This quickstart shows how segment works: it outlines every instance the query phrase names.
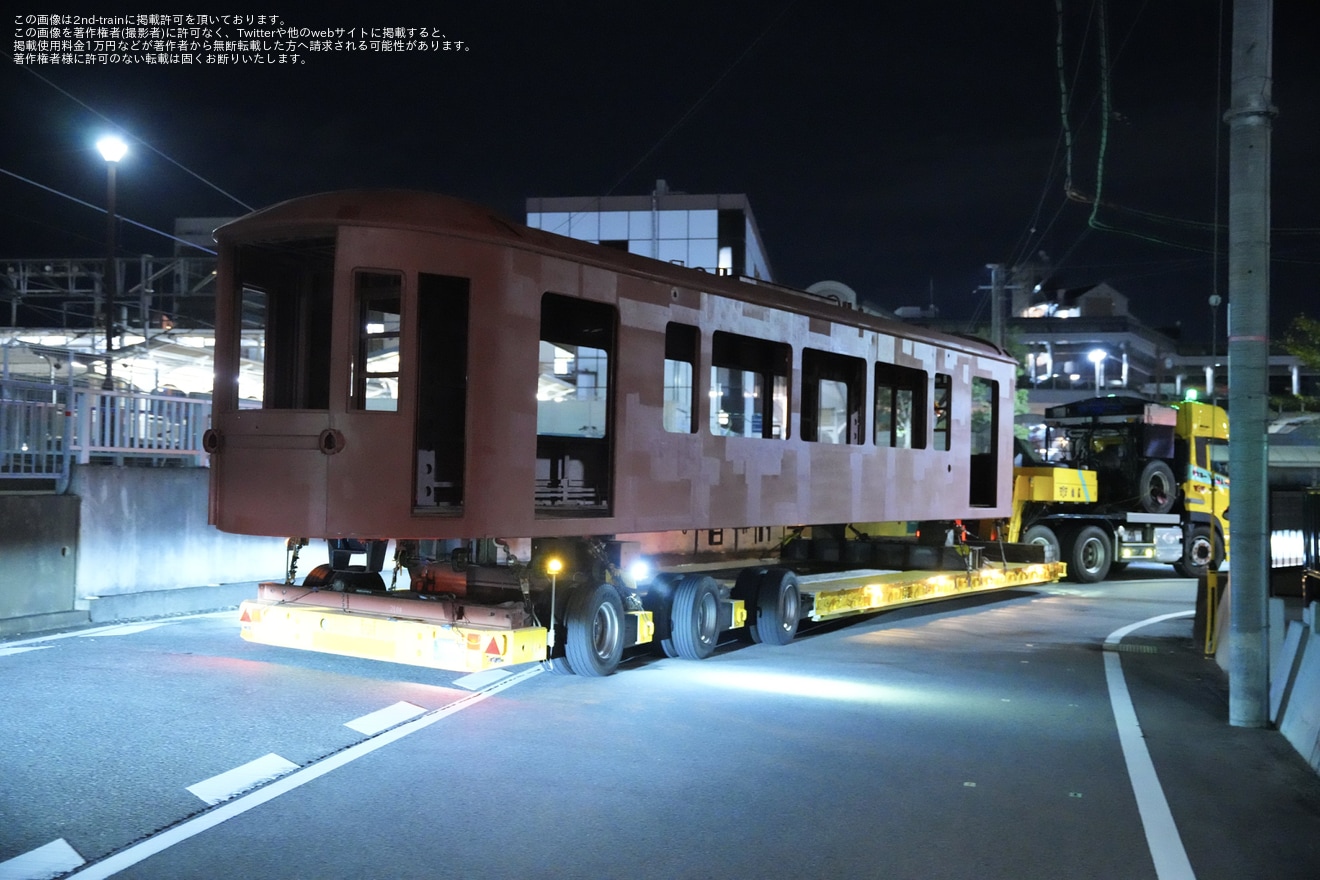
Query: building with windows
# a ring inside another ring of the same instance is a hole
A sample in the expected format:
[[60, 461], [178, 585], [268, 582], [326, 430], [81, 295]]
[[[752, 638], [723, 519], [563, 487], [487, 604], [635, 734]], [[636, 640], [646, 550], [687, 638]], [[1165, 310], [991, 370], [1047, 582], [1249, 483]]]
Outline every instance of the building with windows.
[[747, 196], [740, 194], [691, 194], [671, 191], [664, 180], [657, 180], [655, 190], [649, 195], [628, 196], [527, 198], [527, 226], [643, 256], [722, 275], [744, 276], [773, 282], [770, 265]]

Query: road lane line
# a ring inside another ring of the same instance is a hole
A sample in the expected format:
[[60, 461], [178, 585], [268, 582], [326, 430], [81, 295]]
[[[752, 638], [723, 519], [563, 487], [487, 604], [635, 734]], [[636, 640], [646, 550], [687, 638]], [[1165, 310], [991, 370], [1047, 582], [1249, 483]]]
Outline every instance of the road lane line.
[[470, 694], [446, 706], [327, 757], [296, 772], [280, 778], [249, 794], [223, 804], [93, 864], [68, 876], [91, 880], [107, 878], [171, 847], [257, 807], [409, 735], [472, 706], [501, 691], [541, 673], [541, 665], [535, 664], [528, 669], [505, 678], [485, 690]]
[[62, 838], [48, 844], [0, 863], [0, 880], [44, 880], [62, 875], [84, 864], [85, 860]]
[[271, 753], [260, 758], [187, 787], [188, 791], [210, 805], [215, 805], [254, 788], [263, 783], [297, 770], [299, 766], [276, 754]]
[[404, 701], [400, 701], [388, 707], [368, 714], [348, 722], [343, 725], [366, 735], [371, 736], [424, 713], [426, 709]]
[[47, 649], [54, 646], [37, 646], [10, 648], [0, 648], [0, 657], [9, 656], [20, 654], [33, 651], [37, 651]]
[[1184, 611], [1153, 617], [1116, 630], [1105, 639], [1104, 665], [1111, 704], [1125, 761], [1150, 851], [1159, 880], [1196, 880], [1146, 745], [1124, 677], [1118, 647], [1122, 638], [1135, 630], [1167, 620], [1192, 616], [1195, 611]]

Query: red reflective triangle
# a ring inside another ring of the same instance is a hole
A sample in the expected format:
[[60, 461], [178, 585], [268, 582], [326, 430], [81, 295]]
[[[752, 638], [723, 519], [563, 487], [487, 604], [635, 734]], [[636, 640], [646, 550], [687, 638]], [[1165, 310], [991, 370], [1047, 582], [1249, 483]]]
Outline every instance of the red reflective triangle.
[[496, 639], [493, 636], [490, 642], [486, 649], [485, 653], [499, 656], [502, 653], [497, 643]]
[[240, 622], [251, 622], [251, 619], [249, 615], [248, 611], [245, 606], [240, 617]]

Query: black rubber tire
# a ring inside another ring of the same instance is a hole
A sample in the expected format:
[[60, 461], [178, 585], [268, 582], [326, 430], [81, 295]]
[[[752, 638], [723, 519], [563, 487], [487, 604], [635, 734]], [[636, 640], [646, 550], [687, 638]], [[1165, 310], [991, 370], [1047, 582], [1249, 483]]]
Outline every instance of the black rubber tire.
[[747, 637], [752, 643], [760, 643], [761, 638], [756, 626], [757, 603], [761, 580], [768, 569], [757, 567], [744, 569], [739, 573], [731, 592], [731, 599], [743, 601], [747, 617], [744, 629]]
[[565, 612], [566, 634], [565, 653], [573, 673], [587, 677], [601, 677], [613, 674], [617, 669], [622, 657], [624, 637], [624, 614], [622, 600], [617, 590], [609, 584], [599, 584], [592, 588], [577, 590], [570, 598]]
[[1055, 561], [1063, 561], [1060, 539], [1052, 528], [1042, 524], [1035, 524], [1026, 529], [1021, 538], [1021, 543], [1037, 544], [1053, 548], [1053, 556]]
[[1222, 544], [1210, 524], [1194, 524], [1188, 530], [1184, 539], [1184, 553], [1182, 559], [1172, 565], [1179, 575], [1189, 578], [1199, 578], [1207, 573], [1212, 565], [1217, 570], [1223, 560]]
[[1105, 530], [1098, 526], [1092, 525], [1083, 527], [1072, 534], [1068, 543], [1068, 578], [1079, 583], [1095, 583], [1103, 580], [1107, 577], [1113, 558], [1113, 544]]
[[703, 575], [690, 575], [683, 578], [675, 588], [671, 620], [671, 644], [678, 657], [686, 659], [704, 659], [713, 653], [718, 644], [719, 631], [719, 593], [717, 585], [711, 577]]
[[550, 658], [542, 662], [543, 668], [552, 675], [573, 675], [574, 671], [566, 656], [559, 656]]
[[785, 645], [792, 641], [796, 634], [801, 614], [801, 597], [797, 576], [787, 569], [775, 568], [766, 571], [761, 577], [757, 596], [755, 630], [758, 635], [756, 640], [771, 645]]
[[1161, 514], [1171, 512], [1178, 498], [1179, 490], [1172, 469], [1165, 461], [1156, 459], [1148, 462], [1142, 470], [1138, 484], [1138, 494], [1141, 510], [1148, 513]]

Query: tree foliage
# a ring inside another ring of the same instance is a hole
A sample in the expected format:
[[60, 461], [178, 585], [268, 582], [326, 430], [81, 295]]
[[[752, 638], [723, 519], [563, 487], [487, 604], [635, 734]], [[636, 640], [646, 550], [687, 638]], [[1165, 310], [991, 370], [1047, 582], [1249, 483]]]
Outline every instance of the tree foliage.
[[1295, 317], [1284, 336], [1283, 345], [1286, 351], [1300, 360], [1309, 369], [1320, 370], [1320, 320], [1312, 319], [1302, 313]]

